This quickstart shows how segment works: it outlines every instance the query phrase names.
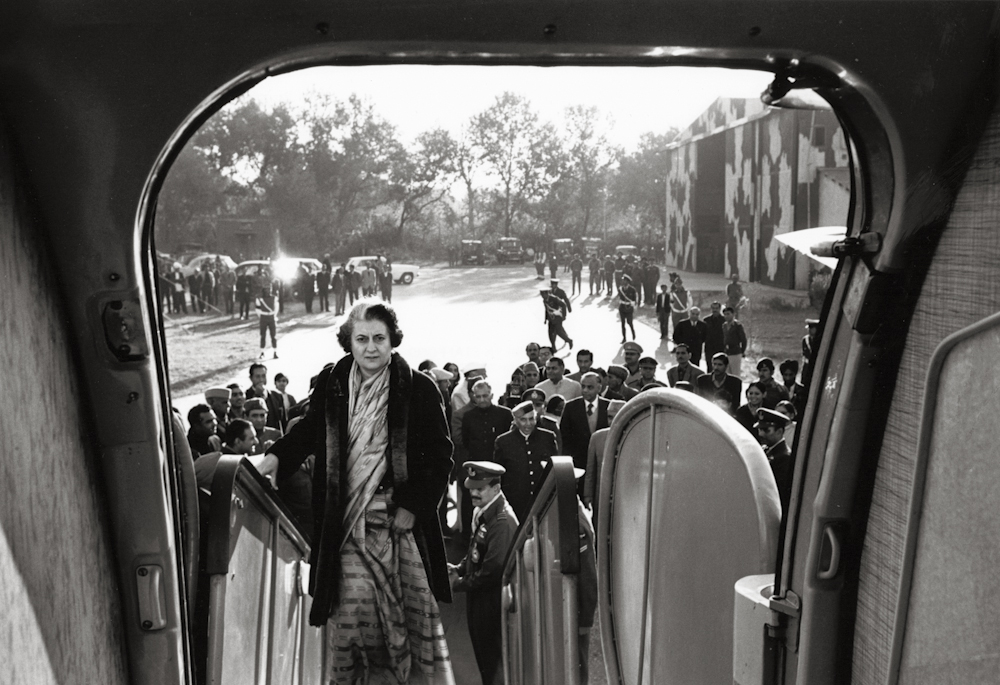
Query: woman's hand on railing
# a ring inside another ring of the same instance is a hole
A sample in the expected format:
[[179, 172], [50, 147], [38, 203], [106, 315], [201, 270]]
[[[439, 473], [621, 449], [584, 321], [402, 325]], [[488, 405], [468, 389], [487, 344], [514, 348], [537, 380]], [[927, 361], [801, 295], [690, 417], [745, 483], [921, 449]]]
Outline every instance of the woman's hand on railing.
[[256, 466], [259, 473], [264, 476], [270, 478], [273, 482], [276, 475], [279, 462], [276, 455], [269, 453], [264, 456], [264, 457]]

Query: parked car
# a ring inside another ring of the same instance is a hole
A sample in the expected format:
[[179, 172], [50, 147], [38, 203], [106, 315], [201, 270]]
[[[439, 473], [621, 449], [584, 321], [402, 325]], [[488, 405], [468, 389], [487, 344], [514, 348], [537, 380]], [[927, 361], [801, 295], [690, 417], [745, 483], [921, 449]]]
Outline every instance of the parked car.
[[520, 263], [524, 262], [526, 255], [519, 238], [513, 237], [499, 237], [496, 253], [497, 262], [501, 264], [509, 262]]
[[484, 264], [484, 259], [482, 241], [478, 240], [462, 240], [460, 246], [460, 260], [462, 264]]
[[211, 264], [215, 263], [217, 257], [221, 259], [222, 263], [230, 269], [235, 269], [238, 265], [232, 258], [227, 255], [205, 253], [197, 255], [184, 263], [181, 267], [181, 272], [185, 278], [189, 277], [198, 271], [202, 270], [204, 264]]
[[582, 254], [589, 257], [596, 256], [600, 256], [602, 248], [602, 239], [591, 237], [584, 237], [580, 239], [582, 247]]
[[637, 255], [639, 252], [639, 248], [634, 245], [626, 244], [628, 245], [620, 245], [616, 246], [614, 254], [616, 255], [619, 253], [626, 257], [630, 255]]
[[573, 243], [572, 239], [566, 238], [560, 238], [552, 240], [552, 251], [559, 258], [560, 262], [567, 262], [573, 256]]
[[[398, 262], [391, 262], [394, 283], [410, 285], [419, 272], [420, 266]], [[376, 266], [385, 263], [385, 258], [376, 256], [357, 256], [350, 258], [347, 262], [348, 266], [354, 265], [356, 271], [360, 271], [369, 265]]]

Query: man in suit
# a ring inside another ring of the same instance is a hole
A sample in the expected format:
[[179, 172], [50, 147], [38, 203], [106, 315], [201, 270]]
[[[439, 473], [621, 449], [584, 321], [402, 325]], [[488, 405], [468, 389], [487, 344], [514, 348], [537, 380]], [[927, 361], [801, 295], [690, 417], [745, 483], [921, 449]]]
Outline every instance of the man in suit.
[[689, 318], [678, 323], [675, 327], [673, 338], [675, 344], [686, 344], [689, 350], [691, 363], [696, 366], [700, 366], [707, 333], [707, 327], [704, 321], [700, 321], [700, 308], [692, 307], [689, 313]]
[[697, 367], [690, 363], [691, 356], [688, 346], [684, 343], [680, 343], [675, 346], [674, 351], [677, 365], [670, 368], [667, 373], [667, 379], [670, 387], [675, 387], [679, 381], [685, 381], [694, 386], [698, 378], [702, 375], [702, 371]]
[[347, 293], [349, 297], [349, 302], [352, 306], [360, 296], [359, 291], [362, 285], [362, 278], [360, 273], [355, 270], [355, 266], [352, 264], [347, 267], [345, 283], [347, 287]]
[[[596, 373], [588, 372], [581, 378], [582, 396], [566, 402], [559, 428], [563, 432], [565, 451], [573, 458], [575, 467], [585, 469], [587, 464], [587, 452], [592, 434], [597, 430], [608, 427], [608, 410], [609, 400], [598, 396], [601, 386], [600, 380]], [[577, 484], [582, 495], [584, 480]]]
[[515, 428], [496, 438], [493, 461], [506, 470], [503, 486], [503, 491], [519, 520], [526, 520], [542, 482], [545, 466], [558, 451], [554, 434], [548, 430], [537, 427], [535, 409], [530, 401], [525, 401], [515, 407], [512, 411]]
[[721, 311], [721, 304], [717, 301], [711, 302], [711, 313], [704, 320], [706, 328], [705, 330], [704, 353], [708, 370], [711, 371], [711, 362], [715, 354], [719, 352], [723, 352], [725, 348], [725, 339], [723, 326], [725, 321]]
[[[668, 291], [668, 285], [664, 283], [660, 285], [660, 292], [657, 294], [655, 302], [655, 311], [659, 324], [661, 339], [667, 339], [670, 319], [670, 294]], [[676, 338], [676, 327], [675, 329], [675, 340]]]
[[[512, 417], [510, 409], [493, 404], [494, 394], [488, 381], [481, 379], [472, 384], [470, 408], [464, 412], [461, 421], [461, 444], [463, 448], [463, 458], [472, 461], [490, 461], [493, 457], [496, 437], [511, 429]], [[470, 492], [465, 488], [460, 486], [461, 508], [463, 524], [471, 524], [464, 529], [472, 532], [471, 521], [471, 514], [473, 507]]]
[[[586, 471], [584, 479], [582, 502], [586, 507], [591, 508], [600, 492], [600, 478], [606, 441], [610, 431], [610, 424], [619, 411], [625, 406], [625, 400], [611, 400], [607, 408], [608, 427], [596, 430], [592, 435], [588, 446]], [[593, 518], [596, 519], [596, 505]]]
[[[456, 481], [459, 495], [461, 532], [462, 538], [467, 538], [472, 532], [471, 526], [472, 510], [470, 506], [462, 507], [461, 502], [470, 503], [469, 492], [465, 490], [461, 476], [461, 468], [457, 466], [465, 462], [469, 452], [462, 441], [464, 416], [476, 406], [470, 402], [468, 402], [451, 411], [450, 430], [453, 446], [454, 466], [452, 476]], [[472, 389], [478, 381], [484, 380], [484, 375], [474, 375], [460, 380], [458, 385], [464, 385], [468, 395], [472, 395]]]
[[801, 416], [804, 411], [807, 395], [805, 386], [795, 381], [799, 370], [799, 365], [797, 361], [792, 359], [786, 359], [778, 366], [781, 374], [785, 389], [789, 395], [789, 399], [795, 407], [797, 415]]
[[285, 412], [283, 398], [281, 393], [267, 388], [267, 367], [260, 363], [254, 363], [250, 365], [249, 373], [252, 385], [245, 392], [246, 400], [258, 397], [264, 400], [268, 413], [266, 425], [284, 431], [287, 424], [287, 416]]

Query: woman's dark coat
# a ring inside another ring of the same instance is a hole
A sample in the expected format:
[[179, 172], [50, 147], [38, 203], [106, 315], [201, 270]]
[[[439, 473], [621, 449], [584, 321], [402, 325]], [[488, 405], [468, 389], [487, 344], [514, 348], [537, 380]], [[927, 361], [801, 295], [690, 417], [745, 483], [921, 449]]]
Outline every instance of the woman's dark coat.
[[[390, 391], [388, 409], [390, 459], [394, 483], [392, 500], [396, 505], [412, 512], [416, 519], [413, 531], [427, 574], [430, 587], [438, 601], [452, 601], [446, 558], [438, 514], [438, 505], [446, 489], [452, 466], [452, 448], [440, 393], [434, 382], [422, 373], [414, 373], [402, 357], [394, 353], [390, 362]], [[293, 473], [308, 455], [316, 454], [313, 494], [313, 507], [316, 529], [312, 547], [310, 591], [313, 596], [310, 623], [322, 626], [335, 611], [339, 601], [340, 567], [340, 548], [343, 537], [343, 508], [345, 497], [348, 424], [349, 373], [354, 359], [349, 355], [321, 373], [311, 396], [309, 413], [268, 450], [279, 458], [278, 480]]]

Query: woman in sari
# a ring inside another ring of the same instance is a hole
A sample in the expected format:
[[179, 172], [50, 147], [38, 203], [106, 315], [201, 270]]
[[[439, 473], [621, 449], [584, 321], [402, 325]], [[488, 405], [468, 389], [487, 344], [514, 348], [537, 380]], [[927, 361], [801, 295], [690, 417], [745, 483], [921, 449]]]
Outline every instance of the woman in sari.
[[326, 683], [402, 684], [406, 683], [453, 684], [454, 680], [437, 601], [451, 601], [445, 552], [437, 510], [452, 467], [452, 448], [440, 393], [430, 378], [412, 370], [393, 349], [403, 340], [393, 309], [388, 304], [366, 301], [354, 306], [337, 337], [347, 356], [318, 376], [309, 414], [271, 448], [259, 470], [266, 475], [277, 472], [279, 478], [295, 469], [310, 454], [315, 454], [313, 502], [316, 530], [312, 545], [310, 591], [313, 597], [309, 623], [316, 626], [327, 625]]

